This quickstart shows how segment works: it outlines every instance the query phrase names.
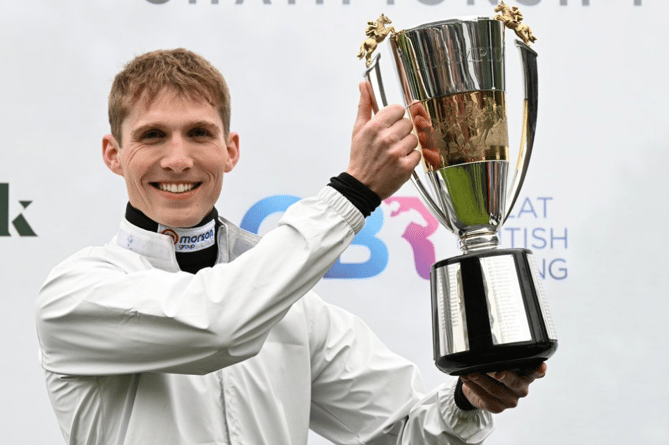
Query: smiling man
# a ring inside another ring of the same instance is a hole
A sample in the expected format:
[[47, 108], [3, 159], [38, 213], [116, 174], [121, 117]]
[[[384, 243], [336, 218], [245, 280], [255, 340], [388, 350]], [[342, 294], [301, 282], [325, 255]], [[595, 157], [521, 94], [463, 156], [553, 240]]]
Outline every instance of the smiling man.
[[358, 318], [321, 300], [310, 291], [364, 226], [364, 218], [406, 181], [420, 159], [411, 125], [400, 106], [386, 107], [373, 117], [369, 86], [362, 83], [348, 169], [316, 195], [289, 207], [276, 228], [261, 239], [220, 218], [215, 207], [226, 175], [235, 167], [240, 157], [239, 136], [230, 130], [230, 98], [223, 76], [204, 59], [184, 49], [150, 52], [134, 59], [115, 78], [109, 98], [110, 134], [103, 137], [103, 159], [111, 171], [125, 178], [129, 202], [118, 233], [107, 246], [85, 248], [56, 267], [46, 280], [37, 301], [37, 328], [49, 395], [67, 444], [250, 444], [305, 445], [309, 427], [336, 443], [456, 444], [481, 442], [492, 429], [490, 413], [515, 406], [533, 380], [544, 375], [544, 367], [522, 376], [512, 373], [472, 376], [424, 394], [416, 366], [389, 351]]
[[[103, 138], [103, 154], [105, 162], [111, 170], [125, 178], [130, 202], [134, 207], [153, 219], [171, 227], [191, 227], [199, 223], [213, 208], [221, 192], [224, 174], [231, 171], [239, 159], [239, 136], [235, 133], [226, 133], [219, 113], [210, 104], [187, 97], [173, 90], [163, 89], [151, 100], [141, 99], [124, 120], [118, 138], [108, 135]], [[121, 151], [120, 140], [125, 141]]]

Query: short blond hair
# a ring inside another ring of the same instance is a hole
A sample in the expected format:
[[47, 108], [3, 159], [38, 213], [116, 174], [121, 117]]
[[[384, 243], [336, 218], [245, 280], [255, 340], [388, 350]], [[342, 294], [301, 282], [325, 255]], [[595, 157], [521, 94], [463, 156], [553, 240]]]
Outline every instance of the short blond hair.
[[142, 97], [150, 103], [163, 88], [168, 88], [183, 96], [198, 100], [205, 100], [219, 111], [226, 135], [230, 130], [230, 94], [224, 76], [204, 58], [193, 52], [182, 48], [170, 50], [159, 50], [146, 53], [138, 56], [125, 65], [124, 69], [116, 75], [111, 88], [108, 104], [108, 112], [112, 135], [121, 143], [121, 126], [131, 109]]

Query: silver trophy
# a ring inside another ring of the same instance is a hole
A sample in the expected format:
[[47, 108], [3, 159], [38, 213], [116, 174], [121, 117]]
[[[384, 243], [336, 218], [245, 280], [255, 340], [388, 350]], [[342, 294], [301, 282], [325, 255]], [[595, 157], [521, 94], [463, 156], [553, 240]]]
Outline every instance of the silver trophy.
[[[484, 17], [436, 22], [397, 32], [383, 14], [376, 22], [368, 22], [367, 37], [358, 57], [367, 57], [366, 77], [371, 82], [377, 102], [388, 105], [379, 62], [381, 55], [371, 53], [385, 36], [390, 35], [390, 45], [407, 109], [419, 141], [428, 188], [415, 171], [412, 179], [426, 205], [440, 223], [459, 237], [462, 255], [436, 262], [431, 268], [434, 356], [437, 367], [444, 372], [454, 375], [510, 369], [530, 369], [549, 358], [557, 349], [557, 338], [533, 255], [528, 249], [500, 249], [497, 233], [509, 214], [517, 198], [527, 171], [535, 135], [538, 96], [536, 52], [527, 45], [534, 37], [517, 9], [501, 5], [495, 10], [503, 13], [497, 18]], [[505, 98], [505, 23], [527, 42], [515, 41], [521, 54], [524, 75], [525, 95], [521, 148], [513, 179], [508, 186], [509, 150]]]

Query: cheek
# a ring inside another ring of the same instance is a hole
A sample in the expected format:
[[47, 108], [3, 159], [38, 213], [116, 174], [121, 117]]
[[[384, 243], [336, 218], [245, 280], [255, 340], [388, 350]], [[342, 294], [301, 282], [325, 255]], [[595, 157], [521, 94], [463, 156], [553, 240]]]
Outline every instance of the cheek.
[[124, 169], [126, 173], [126, 177], [130, 177], [135, 182], [141, 182], [143, 176], [150, 172], [151, 168], [158, 161], [153, 161], [139, 151], [134, 152], [129, 152], [124, 164]]
[[201, 165], [205, 166], [205, 168], [212, 177], [220, 179], [220, 177], [224, 174], [227, 167], [228, 161], [227, 155], [224, 155], [218, 150], [210, 156], [208, 156], [201, 160]]

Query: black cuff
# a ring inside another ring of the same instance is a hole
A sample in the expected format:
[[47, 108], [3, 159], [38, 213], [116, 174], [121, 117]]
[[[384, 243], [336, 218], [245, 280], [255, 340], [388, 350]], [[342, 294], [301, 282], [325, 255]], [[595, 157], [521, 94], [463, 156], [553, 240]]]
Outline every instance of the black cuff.
[[345, 172], [331, 179], [328, 185], [336, 190], [349, 200], [363, 215], [364, 217], [368, 217], [381, 203], [381, 199], [372, 190], [352, 176]]
[[455, 403], [461, 410], [466, 411], [471, 411], [477, 408], [471, 404], [464, 394], [462, 389], [463, 383], [459, 377], [457, 382], [454, 394], [454, 399]]

